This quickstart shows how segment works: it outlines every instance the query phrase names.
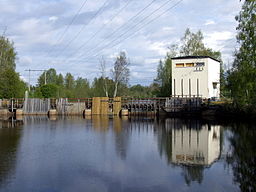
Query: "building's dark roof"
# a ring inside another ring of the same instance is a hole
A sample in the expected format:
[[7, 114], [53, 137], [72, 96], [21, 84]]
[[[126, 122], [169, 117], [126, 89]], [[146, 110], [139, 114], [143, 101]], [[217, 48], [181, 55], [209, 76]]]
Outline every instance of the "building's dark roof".
[[171, 58], [172, 60], [185, 59], [199, 59], [210, 58], [218, 62], [220, 62], [220, 61], [212, 57], [208, 56], [180, 56], [182, 57], [177, 57]]

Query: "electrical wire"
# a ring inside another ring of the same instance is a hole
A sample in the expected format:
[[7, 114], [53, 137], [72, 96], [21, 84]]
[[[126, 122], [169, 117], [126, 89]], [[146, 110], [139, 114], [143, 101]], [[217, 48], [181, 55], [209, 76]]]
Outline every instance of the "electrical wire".
[[97, 18], [97, 17], [105, 7], [108, 2], [108, 0], [106, 0], [104, 3], [97, 11], [89, 21], [89, 22], [83, 25], [83, 26], [73, 38], [69, 41], [68, 42], [64, 48], [59, 52], [55, 58], [55, 59], [59, 57], [61, 54], [62, 53], [70, 46], [72, 42], [78, 38], [81, 33], [86, 27], [87, 26], [95, 19]]
[[53, 51], [58, 43], [60, 43], [63, 39], [63, 38], [69, 29], [72, 24], [73, 24], [77, 17], [80, 13], [83, 8], [87, 2], [89, 0], [85, 0], [78, 10], [75, 15], [70, 22], [65, 28], [63, 32], [63, 33], [60, 34], [58, 39], [54, 44], [52, 48], [48, 51], [46, 55], [48, 55], [53, 52]]
[[[163, 15], [168, 12], [172, 9], [174, 8], [184, 0], [179, 0], [179, 1], [169, 8], [157, 16], [150, 20], [145, 24], [143, 25], [135, 32], [123, 39], [112, 46], [111, 46], [112, 48], [118, 45], [122, 42], [126, 40], [131, 37], [135, 36], [138, 32], [146, 26], [153, 22], [157, 19], [161, 17]], [[96, 57], [101, 54], [99, 53], [90, 57]], [[104, 48], [99, 51], [101, 51], [105, 49], [107, 47], [104, 47]]]
[[[161, 9], [173, 0], [167, 0], [167, 1], [163, 3], [163, 4], [148, 15], [142, 19], [139, 23], [136, 24], [132, 27], [131, 27], [119, 36], [107, 44], [102, 48], [99, 50], [102, 50], [106, 48], [114, 42], [118, 40], [118, 39], [122, 37], [130, 31], [132, 30], [141, 24], [153, 15], [158, 11]], [[94, 50], [95, 49], [91, 50], [94, 51]], [[97, 51], [96, 49], [95, 51]]]
[[[124, 26], [128, 23], [134, 20], [135, 19], [141, 14], [148, 8], [156, 1], [158, 0], [153, 0], [143, 8], [133, 16], [124, 24], [119, 27], [109, 35], [105, 38], [105, 40], [103, 40], [103, 42], [101, 42], [102, 44], [104, 41], [112, 36], [120, 30]], [[94, 49], [97, 47], [98, 47], [99, 44], [98, 44]]]
[[[84, 43], [75, 51], [72, 52], [75, 53], [76, 53], [84, 47], [92, 40], [96, 37], [96, 35], [100, 33], [107, 25], [107, 24], [111, 23], [114, 19], [115, 18], [129, 5], [132, 1], [133, 0], [128, 0], [126, 4], [113, 16], [112, 17], [107, 23], [106, 23], [98, 30]], [[67, 56], [68, 58], [72, 56], [74, 54], [71, 54]], [[67, 60], [66, 61], [67, 63]]]

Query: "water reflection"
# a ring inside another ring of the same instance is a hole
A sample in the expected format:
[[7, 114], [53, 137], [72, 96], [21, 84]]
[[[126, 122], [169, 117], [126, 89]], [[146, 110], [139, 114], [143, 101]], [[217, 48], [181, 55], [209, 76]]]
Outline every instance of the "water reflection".
[[203, 172], [206, 167], [208, 167], [215, 161], [219, 158], [220, 154], [220, 145], [221, 141], [220, 136], [220, 126], [218, 125], [203, 124], [201, 120], [192, 120], [170, 119], [166, 119], [163, 123], [159, 136], [159, 149], [161, 156], [164, 152], [169, 164], [170, 163], [182, 167], [183, 172], [182, 175], [184, 176], [185, 182], [189, 185], [193, 181], [197, 181], [198, 183], [202, 183], [203, 177]]
[[[103, 115], [104, 116], [94, 115], [96, 116], [91, 116], [89, 119], [88, 116], [86, 120], [91, 120], [92, 122], [93, 127], [96, 132], [102, 132], [102, 133], [106, 132], [110, 130], [113, 130], [114, 134], [114, 138], [116, 151], [117, 155], [123, 160], [126, 158], [126, 154], [129, 144], [129, 128], [130, 124], [127, 118], [122, 118], [122, 119], [117, 116], [115, 116], [110, 119], [109, 116]], [[111, 121], [111, 125], [110, 123]]]
[[109, 126], [109, 120], [108, 116], [102, 116], [96, 115], [94, 116], [89, 116], [91, 117], [86, 119], [88, 120], [92, 120], [92, 124], [95, 131], [100, 132], [106, 132], [108, 130]]
[[[181, 119], [133, 119], [103, 116], [94, 116], [83, 119], [79, 117], [55, 117], [54, 119], [43, 116], [33, 117], [29, 116], [15, 121], [0, 121], [0, 191], [43, 191], [40, 187], [44, 186], [45, 191], [171, 191], [239, 191], [238, 185], [242, 191], [255, 191], [254, 175], [256, 174], [255, 166], [256, 142], [254, 142], [256, 135], [256, 128], [243, 124], [234, 124], [222, 126], [216, 124], [194, 119], [187, 120]], [[231, 169], [227, 172], [223, 169], [226, 165]]]
[[113, 122], [113, 126], [115, 134], [115, 142], [116, 150], [118, 155], [122, 160], [126, 159], [127, 153], [128, 148], [130, 139], [129, 126], [129, 122], [126, 121], [128, 120], [124, 120], [118, 117], [114, 117]]
[[231, 125], [232, 132], [228, 138], [230, 142], [230, 147], [226, 155], [226, 163], [232, 167], [234, 174], [234, 180], [239, 186], [242, 191], [251, 192], [256, 191], [256, 181], [255, 177], [256, 173], [256, 140], [255, 142], [256, 134], [256, 128], [255, 124], [249, 124], [237, 123]]
[[16, 161], [19, 142], [21, 135], [20, 129], [19, 128], [23, 123], [22, 121], [18, 121], [11, 119], [7, 119], [3, 120], [3, 118], [0, 122], [0, 187], [5, 183], [15, 170]]

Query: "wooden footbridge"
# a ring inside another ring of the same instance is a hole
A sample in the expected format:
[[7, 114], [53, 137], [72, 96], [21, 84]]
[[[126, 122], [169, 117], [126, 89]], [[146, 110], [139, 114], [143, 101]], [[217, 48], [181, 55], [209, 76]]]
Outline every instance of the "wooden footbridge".
[[103, 97], [85, 98], [76, 99], [78, 98], [60, 99], [12, 99], [1, 103], [0, 108], [8, 108], [9, 112], [14, 112], [21, 109], [23, 114], [31, 115], [36, 114], [47, 114], [51, 110], [55, 110], [57, 115], [82, 115], [80, 114], [89, 115], [114, 115], [137, 116], [153, 116], [161, 114], [191, 114], [200, 113], [202, 106], [203, 101], [201, 97], [195, 96], [177, 96], [173, 97], [151, 98], [118, 97], [114, 98]]

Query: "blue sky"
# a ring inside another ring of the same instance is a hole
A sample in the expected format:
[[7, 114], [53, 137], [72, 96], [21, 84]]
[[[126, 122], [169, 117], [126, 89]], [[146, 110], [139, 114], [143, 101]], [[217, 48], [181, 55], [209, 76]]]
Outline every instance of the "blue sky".
[[[100, 75], [99, 66], [99, 58], [103, 56], [107, 62], [108, 72], [113, 65], [115, 56], [121, 51], [126, 51], [131, 63], [130, 68], [131, 73], [130, 80], [131, 85], [139, 83], [145, 85], [150, 84], [156, 75], [156, 70], [159, 60], [165, 57], [168, 48], [172, 43], [177, 43], [184, 33], [185, 29], [189, 27], [194, 32], [201, 29], [205, 38], [205, 44], [209, 47], [222, 52], [225, 67], [228, 68], [232, 62], [233, 58], [233, 53], [237, 45], [235, 40], [237, 23], [234, 18], [239, 13], [242, 3], [238, 0], [182, 0], [177, 6], [173, 7], [180, 0], [156, 0], [151, 4], [152, 0], [39, 0], [0, 0], [0, 33], [3, 33], [5, 26], [7, 27], [6, 34], [10, 39], [14, 41], [16, 49], [18, 53], [17, 70], [24, 80], [28, 81], [28, 73], [24, 69], [44, 69], [55, 68], [58, 72], [65, 73], [70, 72], [76, 76], [81, 76], [90, 80]], [[34, 85], [40, 72], [36, 72], [32, 74], [31, 79]], [[148, 18], [144, 19], [153, 12], [154, 14]], [[144, 11], [138, 15], [140, 10]], [[153, 23], [149, 23], [152, 19]]]

